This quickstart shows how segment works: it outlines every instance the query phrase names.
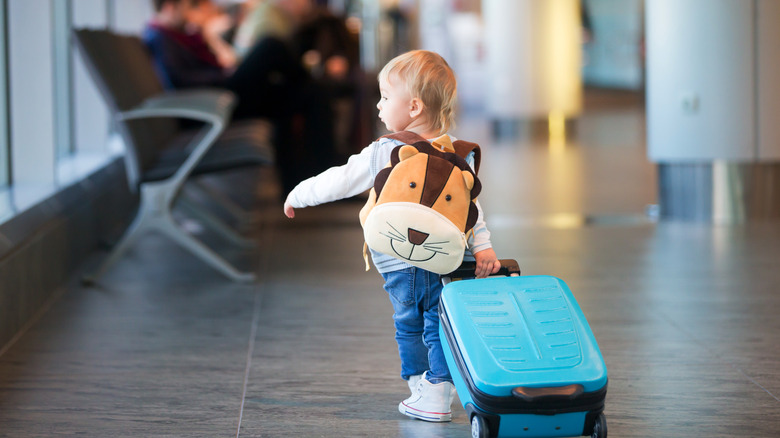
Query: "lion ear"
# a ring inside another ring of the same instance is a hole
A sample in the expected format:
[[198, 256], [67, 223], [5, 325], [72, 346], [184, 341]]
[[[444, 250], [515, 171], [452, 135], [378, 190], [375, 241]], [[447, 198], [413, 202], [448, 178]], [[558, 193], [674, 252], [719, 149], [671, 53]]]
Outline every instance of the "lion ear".
[[403, 161], [410, 158], [419, 153], [419, 152], [414, 146], [408, 145], [402, 146], [398, 153], [400, 161]]
[[464, 170], [462, 173], [466, 186], [469, 191], [474, 187], [474, 177], [472, 173]]

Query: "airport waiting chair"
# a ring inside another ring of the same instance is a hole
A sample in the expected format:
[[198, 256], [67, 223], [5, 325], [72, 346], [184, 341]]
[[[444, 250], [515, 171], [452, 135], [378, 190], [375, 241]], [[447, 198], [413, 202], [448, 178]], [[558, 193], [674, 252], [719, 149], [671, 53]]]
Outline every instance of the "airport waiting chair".
[[[163, 89], [146, 48], [138, 37], [118, 34], [102, 29], [74, 29], [73, 35], [92, 78], [114, 116], [118, 131], [126, 145], [125, 162], [130, 189], [140, 194], [138, 211], [130, 226], [108, 256], [93, 274], [85, 276], [85, 283], [93, 283], [131, 247], [140, 236], [150, 231], [160, 232], [232, 280], [246, 282], [254, 280], [254, 273], [240, 271], [213, 250], [181, 228], [173, 216], [174, 201], [186, 205], [202, 224], [237, 243], [245, 245], [249, 242], [211, 214], [191, 202], [183, 202], [182, 187], [192, 176], [229, 170], [247, 166], [270, 165], [274, 160], [270, 139], [270, 124], [259, 120], [249, 120], [228, 124], [237, 98], [230, 91], [219, 89], [196, 89], [171, 92]], [[200, 129], [181, 129], [181, 119], [203, 123]]]

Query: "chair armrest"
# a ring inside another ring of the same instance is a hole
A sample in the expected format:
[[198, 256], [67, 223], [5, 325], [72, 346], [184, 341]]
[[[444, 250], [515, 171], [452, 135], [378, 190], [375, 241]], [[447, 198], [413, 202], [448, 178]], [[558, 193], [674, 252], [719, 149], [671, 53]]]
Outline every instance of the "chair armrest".
[[193, 89], [168, 92], [147, 99], [138, 106], [127, 111], [122, 112], [117, 116], [121, 120], [126, 120], [155, 117], [169, 117], [184, 118], [225, 125], [229, 120], [236, 102], [236, 97], [231, 91], [220, 89]]
[[[231, 91], [220, 89], [207, 89], [203, 88], [163, 93], [146, 99], [138, 106], [130, 110], [118, 114], [117, 119], [125, 121], [135, 119], [160, 117], [173, 118], [184, 118], [206, 122], [200, 134], [195, 137], [186, 148], [190, 153], [173, 176], [169, 179], [169, 183], [175, 186], [180, 186], [209, 149], [228, 124], [237, 98]], [[177, 190], [169, 192], [175, 194]]]

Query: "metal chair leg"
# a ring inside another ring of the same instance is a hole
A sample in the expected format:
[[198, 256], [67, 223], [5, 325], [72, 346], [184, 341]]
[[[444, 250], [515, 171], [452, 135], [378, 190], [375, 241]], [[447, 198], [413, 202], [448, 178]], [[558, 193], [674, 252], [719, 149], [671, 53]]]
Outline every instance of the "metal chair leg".
[[139, 237], [148, 231], [154, 219], [152, 213], [142, 200], [137, 213], [131, 224], [114, 247], [111, 250], [107, 258], [103, 260], [93, 273], [82, 276], [82, 283], [86, 285], [92, 285], [96, 283], [109, 268], [113, 266], [130, 247], [135, 244]]
[[182, 207], [187, 210], [206, 227], [217, 233], [224, 238], [233, 243], [245, 248], [255, 248], [256, 245], [254, 241], [239, 234], [219, 218], [193, 201], [190, 200], [185, 197], [180, 197], [178, 203]]
[[231, 279], [238, 282], [253, 282], [256, 278], [254, 273], [240, 271], [233, 266], [212, 250], [192, 236], [181, 229], [175, 222], [171, 216], [168, 220], [163, 220], [156, 222], [155, 228], [162, 232], [188, 251], [226, 276]]
[[182, 194], [186, 196], [186, 191], [196, 191], [207, 197], [209, 200], [213, 201], [222, 209], [238, 222], [239, 227], [246, 227], [256, 223], [259, 219], [257, 215], [243, 208], [237, 203], [205, 182], [197, 179], [192, 179], [185, 184], [182, 190]]
[[171, 193], [170, 184], [164, 183], [158, 184], [150, 183], [141, 186], [140, 203], [137, 215], [128, 229], [115, 247], [94, 273], [85, 275], [82, 280], [85, 284], [90, 285], [96, 283], [100, 278], [138, 239], [141, 235], [152, 229], [159, 231], [232, 280], [242, 282], [250, 282], [256, 280], [253, 273], [242, 272], [238, 270], [209, 248], [180, 228], [173, 218], [171, 211]]

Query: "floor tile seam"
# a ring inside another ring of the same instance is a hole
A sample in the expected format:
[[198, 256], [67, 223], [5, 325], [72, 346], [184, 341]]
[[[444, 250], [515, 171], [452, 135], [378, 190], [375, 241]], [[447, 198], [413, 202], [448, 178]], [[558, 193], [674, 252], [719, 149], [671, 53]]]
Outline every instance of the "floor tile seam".
[[260, 226], [263, 231], [261, 235], [261, 240], [266, 244], [262, 246], [266, 250], [261, 252], [258, 263], [257, 270], [258, 277], [253, 300], [254, 301], [249, 336], [240, 404], [235, 438], [239, 438], [242, 424], [247, 392], [257, 334], [262, 306], [263, 292], [268, 276], [270, 261], [274, 242], [273, 237], [276, 231], [275, 222], [266, 218]]
[[657, 314], [673, 327], [682, 333], [697, 345], [708, 353], [712, 357], [723, 361], [727, 365], [741, 375], [751, 383], [777, 401], [780, 402], [780, 398], [767, 388], [759, 383], [759, 382], [744, 371], [741, 367], [719, 354], [706, 343], [695, 336], [695, 335], [678, 324], [668, 315], [662, 312], [658, 312]]
[[249, 338], [245, 365], [244, 376], [242, 384], [242, 391], [238, 418], [236, 430], [236, 437], [240, 437], [240, 433], [249, 381], [249, 377], [252, 366], [252, 362], [254, 354], [254, 347], [256, 343], [257, 329], [259, 322], [259, 318], [262, 301], [261, 287], [258, 287], [255, 293], [254, 298], [253, 315], [250, 328]]
[[752, 383], [764, 391], [772, 397], [777, 401], [780, 402], [780, 398], [774, 394], [768, 389], [759, 383], [753, 378], [746, 373], [740, 368], [735, 365], [730, 363], [729, 365], [733, 368], [740, 374], [742, 375]]

